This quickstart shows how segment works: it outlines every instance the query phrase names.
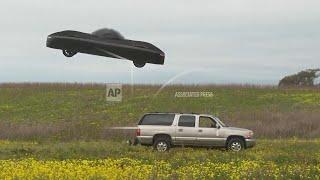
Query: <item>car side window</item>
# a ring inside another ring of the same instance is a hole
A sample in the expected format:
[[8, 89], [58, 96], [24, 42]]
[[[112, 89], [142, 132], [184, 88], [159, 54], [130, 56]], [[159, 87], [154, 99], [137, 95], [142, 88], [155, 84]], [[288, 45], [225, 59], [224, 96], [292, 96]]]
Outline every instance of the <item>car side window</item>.
[[144, 116], [140, 121], [138, 125], [158, 125], [171, 126], [174, 120], [175, 114], [146, 114], [148, 115], [144, 115]]
[[206, 128], [216, 128], [216, 121], [215, 121], [211, 118], [210, 117], [200, 116], [199, 121], [199, 127]]
[[179, 118], [178, 126], [187, 127], [195, 127], [195, 116], [189, 115], [181, 115]]

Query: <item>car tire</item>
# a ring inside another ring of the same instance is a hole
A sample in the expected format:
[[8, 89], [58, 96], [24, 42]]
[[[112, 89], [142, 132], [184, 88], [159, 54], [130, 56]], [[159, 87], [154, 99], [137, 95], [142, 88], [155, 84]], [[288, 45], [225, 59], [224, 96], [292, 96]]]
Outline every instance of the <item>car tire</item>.
[[146, 62], [133, 61], [133, 65], [134, 63], [135, 67], [140, 68], [144, 67], [146, 63]]
[[170, 148], [170, 140], [169, 140], [166, 138], [157, 138], [154, 142], [153, 146], [155, 150], [157, 150], [159, 152], [165, 152], [169, 150]]
[[76, 53], [77, 55], [77, 52], [72, 50], [63, 50], [63, 54], [67, 57], [73, 57]]
[[238, 152], [244, 149], [245, 149], [245, 147], [243, 139], [235, 137], [236, 138], [232, 138], [228, 141], [227, 145], [227, 149], [234, 152]]

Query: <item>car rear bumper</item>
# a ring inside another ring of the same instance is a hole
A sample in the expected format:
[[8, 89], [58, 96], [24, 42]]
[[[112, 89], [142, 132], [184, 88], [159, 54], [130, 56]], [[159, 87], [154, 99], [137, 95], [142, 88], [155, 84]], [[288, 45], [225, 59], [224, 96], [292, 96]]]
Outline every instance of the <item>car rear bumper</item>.
[[256, 140], [254, 139], [245, 139], [246, 143], [246, 148], [250, 148], [256, 145]]
[[138, 143], [138, 144], [149, 145], [147, 144], [151, 145], [153, 142], [153, 136], [137, 136], [136, 139]]

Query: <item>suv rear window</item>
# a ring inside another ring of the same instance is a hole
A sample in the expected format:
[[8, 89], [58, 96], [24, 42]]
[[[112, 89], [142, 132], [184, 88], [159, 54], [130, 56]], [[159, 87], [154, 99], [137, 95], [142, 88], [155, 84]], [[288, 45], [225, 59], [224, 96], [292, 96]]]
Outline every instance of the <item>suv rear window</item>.
[[179, 121], [178, 126], [191, 127], [195, 127], [195, 116], [187, 115], [181, 115], [179, 119]]
[[160, 125], [171, 126], [173, 122], [175, 115], [176, 114], [147, 114], [141, 119], [138, 125]]

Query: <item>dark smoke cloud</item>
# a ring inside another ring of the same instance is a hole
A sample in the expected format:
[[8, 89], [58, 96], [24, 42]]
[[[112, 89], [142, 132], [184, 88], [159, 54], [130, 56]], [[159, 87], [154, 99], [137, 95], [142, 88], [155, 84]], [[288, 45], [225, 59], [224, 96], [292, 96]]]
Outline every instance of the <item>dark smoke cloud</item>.
[[125, 39], [123, 35], [121, 35], [121, 33], [113, 29], [106, 28], [102, 28], [102, 29], [97, 30], [92, 33], [93, 34], [103, 38], [121, 39]]

